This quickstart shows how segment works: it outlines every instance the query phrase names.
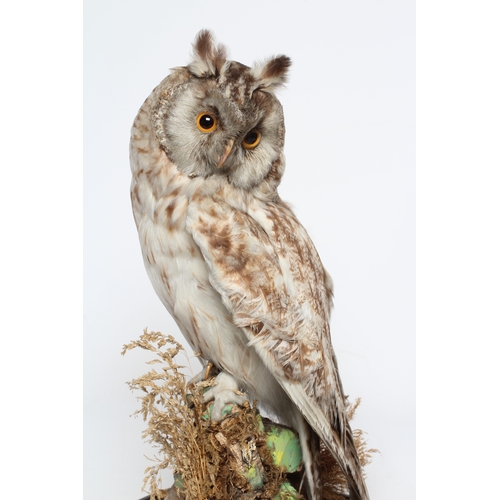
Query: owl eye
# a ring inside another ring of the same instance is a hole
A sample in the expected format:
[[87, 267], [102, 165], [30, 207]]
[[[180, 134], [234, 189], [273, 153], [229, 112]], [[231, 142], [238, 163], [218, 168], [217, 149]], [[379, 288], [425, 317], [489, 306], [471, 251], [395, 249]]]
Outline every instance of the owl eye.
[[199, 130], [204, 133], [209, 133], [215, 130], [217, 126], [217, 120], [215, 116], [211, 113], [203, 112], [198, 115], [196, 120], [196, 124]]
[[255, 148], [260, 142], [261, 138], [261, 134], [257, 129], [253, 129], [246, 135], [243, 141], [243, 147], [250, 150]]

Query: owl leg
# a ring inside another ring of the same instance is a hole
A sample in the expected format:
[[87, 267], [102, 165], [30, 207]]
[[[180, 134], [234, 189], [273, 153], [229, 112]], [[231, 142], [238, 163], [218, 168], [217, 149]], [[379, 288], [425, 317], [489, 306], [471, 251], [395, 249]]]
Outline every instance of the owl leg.
[[232, 403], [241, 406], [246, 402], [248, 403], [248, 398], [245, 394], [238, 392], [238, 383], [232, 376], [225, 372], [220, 372], [217, 376], [215, 380], [216, 385], [203, 394], [203, 402], [205, 403], [214, 400], [214, 405], [211, 414], [211, 420], [218, 421], [222, 418], [222, 412], [225, 405]]
[[322, 500], [321, 490], [322, 491], [319, 466], [320, 462], [320, 439], [298, 410], [296, 410], [294, 415], [295, 427], [298, 433], [302, 451], [302, 455], [305, 471], [307, 496], [308, 500]]

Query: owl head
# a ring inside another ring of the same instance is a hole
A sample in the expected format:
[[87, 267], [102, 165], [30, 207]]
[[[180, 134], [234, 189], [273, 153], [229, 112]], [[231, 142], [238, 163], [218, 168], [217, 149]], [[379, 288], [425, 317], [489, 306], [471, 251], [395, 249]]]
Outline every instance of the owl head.
[[228, 60], [225, 47], [215, 44], [212, 34], [204, 30], [198, 34], [194, 43], [193, 61], [185, 67], [175, 68], [169, 78], [177, 81], [158, 100], [154, 108], [152, 120], [156, 135], [165, 153], [181, 172], [192, 177], [222, 176], [238, 188], [250, 189], [262, 182], [281, 159], [284, 142], [284, 123], [282, 107], [274, 92], [285, 83], [291, 60], [285, 56], [274, 57], [262, 63], [249, 67], [237, 62]]

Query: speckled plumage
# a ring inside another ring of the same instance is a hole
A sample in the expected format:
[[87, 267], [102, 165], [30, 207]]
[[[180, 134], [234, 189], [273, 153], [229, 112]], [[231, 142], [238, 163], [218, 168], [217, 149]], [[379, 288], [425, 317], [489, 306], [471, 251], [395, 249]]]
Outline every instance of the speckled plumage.
[[[262, 407], [300, 432], [310, 500], [320, 500], [320, 480], [318, 476], [319, 436], [338, 460], [349, 481], [351, 498], [368, 499], [344, 406], [344, 395], [330, 338], [329, 318], [332, 301], [332, 283], [308, 235], [289, 207], [278, 196], [277, 189], [284, 171], [284, 126], [282, 108], [273, 91], [285, 82], [290, 59], [280, 56], [251, 68], [227, 59], [225, 47], [215, 45], [210, 32], [202, 31], [196, 40], [193, 61], [186, 67], [176, 68], [148, 97], [134, 121], [130, 149], [131, 166], [133, 175], [131, 194], [134, 215], [147, 271], [156, 292], [194, 350], [237, 381], [240, 387], [258, 400]], [[195, 127], [196, 116], [206, 111], [216, 118], [217, 126], [211, 134]], [[243, 148], [243, 142], [254, 129], [261, 134], [260, 143], [253, 149]]]

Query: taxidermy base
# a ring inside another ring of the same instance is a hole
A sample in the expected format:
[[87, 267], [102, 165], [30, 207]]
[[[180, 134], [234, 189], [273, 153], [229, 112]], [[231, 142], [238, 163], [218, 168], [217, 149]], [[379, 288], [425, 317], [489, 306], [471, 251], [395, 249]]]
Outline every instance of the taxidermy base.
[[[147, 363], [162, 369], [152, 371], [128, 383], [132, 390], [141, 389], [141, 408], [137, 411], [149, 425], [142, 436], [160, 451], [153, 460], [157, 463], [145, 470], [144, 489], [150, 490], [150, 496], [140, 500], [222, 500], [241, 499], [304, 500], [302, 483], [303, 477], [299, 439], [293, 430], [264, 418], [259, 414], [256, 404], [229, 404], [224, 407], [222, 419], [217, 422], [211, 420], [212, 402], [203, 404], [201, 395], [215, 384], [213, 376], [199, 383], [190, 385], [175, 357], [185, 350], [173, 337], [145, 330], [138, 341], [125, 345], [122, 354], [136, 347], [154, 352], [157, 357]], [[349, 497], [347, 482], [340, 468], [327, 449], [322, 446], [321, 455], [322, 500], [344, 500]], [[372, 453], [378, 450], [368, 449], [361, 430], [354, 430], [353, 435], [362, 466], [370, 462]], [[159, 472], [166, 467], [174, 471], [175, 484], [169, 489], [162, 488]], [[358, 400], [348, 408], [348, 418], [352, 419], [359, 402]]]

